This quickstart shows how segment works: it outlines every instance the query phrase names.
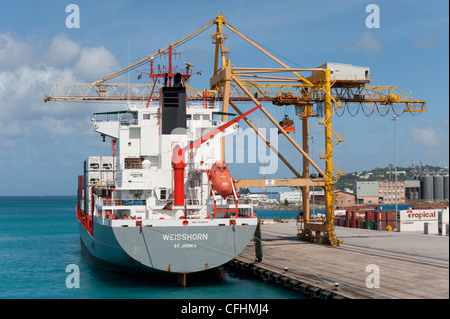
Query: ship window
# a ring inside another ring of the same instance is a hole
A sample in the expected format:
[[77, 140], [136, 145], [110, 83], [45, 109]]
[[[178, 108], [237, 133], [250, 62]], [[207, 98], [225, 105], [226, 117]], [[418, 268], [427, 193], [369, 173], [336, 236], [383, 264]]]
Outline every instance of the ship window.
[[160, 197], [161, 201], [163, 199], [167, 199], [167, 190], [165, 189], [161, 189], [160, 192]]
[[151, 116], [151, 114], [143, 114], [143, 119], [146, 120], [150, 120]]
[[142, 164], [143, 158], [125, 158], [125, 169], [142, 169]]

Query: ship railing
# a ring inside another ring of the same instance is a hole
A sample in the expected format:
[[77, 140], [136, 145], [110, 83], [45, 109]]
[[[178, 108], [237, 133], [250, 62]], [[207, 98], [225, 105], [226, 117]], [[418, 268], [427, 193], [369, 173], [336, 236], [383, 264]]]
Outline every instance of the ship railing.
[[171, 200], [167, 199], [156, 199], [156, 203], [155, 201], [156, 206], [165, 206], [171, 203]]
[[200, 205], [200, 200], [196, 199], [185, 199], [185, 205], [189, 205], [193, 206]]
[[119, 111], [115, 112], [108, 112], [94, 113], [94, 122], [99, 122], [118, 121], [119, 119], [121, 114], [123, 114], [127, 111]]
[[103, 205], [101, 206], [145, 206], [147, 201], [138, 199], [121, 200], [105, 199], [103, 199], [99, 202]]
[[221, 198], [217, 198], [217, 200], [211, 199], [207, 199], [206, 204], [209, 205], [214, 205], [215, 202], [217, 204], [215, 205], [223, 206], [230, 205], [235, 206], [235, 202], [236, 203], [232, 198], [230, 201], [227, 199], [223, 199], [220, 197]]
[[[239, 198], [238, 200], [238, 204], [251, 204], [252, 202], [252, 200], [248, 198]], [[227, 200], [227, 204], [232, 205], [236, 204], [235, 203], [235, 200], [232, 198], [228, 198]]]
[[96, 179], [98, 180], [93, 180], [88, 182], [88, 186], [92, 187], [103, 188], [110, 188], [116, 185], [114, 180], [100, 180]]
[[120, 116], [119, 121], [120, 125], [123, 126], [138, 125], [138, 121], [136, 117], [135, 119], [134, 116], [130, 113], [125, 113], [124, 115]]
[[93, 235], [93, 222], [90, 216], [81, 211], [79, 207], [79, 205], [77, 202], [76, 206], [77, 214], [77, 218], [91, 235]]
[[134, 162], [126, 162], [124, 166], [125, 169], [142, 169], [142, 163], [140, 162], [132, 163]]

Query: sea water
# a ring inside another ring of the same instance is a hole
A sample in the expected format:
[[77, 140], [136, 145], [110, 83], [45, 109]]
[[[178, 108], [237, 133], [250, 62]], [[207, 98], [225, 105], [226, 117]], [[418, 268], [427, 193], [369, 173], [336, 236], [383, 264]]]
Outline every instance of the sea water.
[[[224, 268], [220, 275], [197, 276], [193, 278], [188, 277], [188, 286], [182, 289], [176, 282], [123, 274], [100, 269], [87, 263], [81, 251], [78, 227], [75, 211], [76, 197], [0, 197], [0, 298], [5, 299], [162, 299], [301, 299], [300, 293], [236, 273]], [[73, 273], [73, 265], [79, 269], [79, 289], [65, 283]]]
[[[256, 208], [255, 211], [258, 217], [262, 219], [271, 219], [275, 218], [288, 219], [296, 219], [299, 213], [298, 210], [276, 210], [260, 209]], [[313, 212], [311, 212], [311, 217], [318, 215], [325, 214], [325, 210], [316, 210]]]

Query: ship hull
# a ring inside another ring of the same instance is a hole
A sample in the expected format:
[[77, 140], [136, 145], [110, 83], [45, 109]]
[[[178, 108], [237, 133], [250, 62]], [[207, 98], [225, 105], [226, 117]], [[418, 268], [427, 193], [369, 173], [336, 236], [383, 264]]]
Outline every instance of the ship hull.
[[113, 270], [128, 269], [133, 272], [152, 272], [157, 271], [171, 273], [179, 273], [183, 274], [201, 271], [217, 267], [226, 263], [239, 254], [252, 239], [256, 226], [256, 220], [251, 221], [244, 219], [245, 223], [236, 219], [236, 225], [217, 224], [217, 222], [209, 221], [203, 225], [191, 226], [186, 226], [160, 225], [128, 227], [115, 227], [94, 223], [92, 235], [81, 222], [79, 223], [81, 242], [84, 252], [88, 259], [96, 264]]

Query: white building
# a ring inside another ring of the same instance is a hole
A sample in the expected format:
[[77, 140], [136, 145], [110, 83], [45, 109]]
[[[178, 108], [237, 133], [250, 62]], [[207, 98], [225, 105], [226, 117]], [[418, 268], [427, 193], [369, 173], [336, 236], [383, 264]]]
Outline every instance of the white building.
[[244, 197], [244, 198], [249, 199], [251, 199], [253, 204], [254, 203], [256, 204], [259, 203], [268, 203], [268, 199], [267, 195], [263, 194], [246, 194]]
[[289, 192], [279, 192], [278, 197], [279, 195], [278, 199], [280, 203], [284, 203], [286, 199], [289, 203], [300, 203], [302, 200], [301, 192], [299, 191], [291, 191]]

